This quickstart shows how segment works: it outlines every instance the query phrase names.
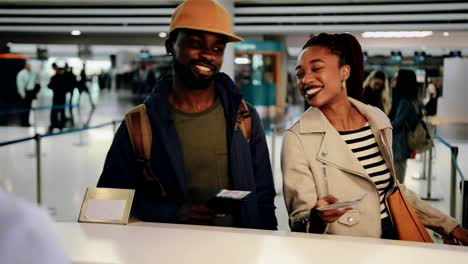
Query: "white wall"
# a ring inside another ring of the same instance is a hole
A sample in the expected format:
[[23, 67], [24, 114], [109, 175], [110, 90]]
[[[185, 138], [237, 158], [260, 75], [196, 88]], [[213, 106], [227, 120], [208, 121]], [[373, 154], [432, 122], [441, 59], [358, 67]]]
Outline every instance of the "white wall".
[[438, 105], [438, 116], [444, 120], [452, 122], [459, 122], [468, 123], [468, 107], [467, 103], [468, 97], [468, 59], [456, 58], [446, 58], [444, 61], [443, 96], [439, 98]]

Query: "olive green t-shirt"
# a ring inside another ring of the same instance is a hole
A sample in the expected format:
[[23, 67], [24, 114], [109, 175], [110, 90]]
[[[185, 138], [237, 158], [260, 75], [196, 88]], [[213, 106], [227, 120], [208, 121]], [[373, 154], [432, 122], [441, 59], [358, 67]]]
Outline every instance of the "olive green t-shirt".
[[193, 204], [203, 204], [211, 198], [221, 189], [229, 189], [228, 162], [226, 132], [226, 125], [224, 111], [218, 96], [213, 105], [208, 109], [199, 113], [185, 113], [173, 108], [175, 121], [175, 125], [181, 146], [184, 164], [185, 179], [188, 192], [187, 202]]

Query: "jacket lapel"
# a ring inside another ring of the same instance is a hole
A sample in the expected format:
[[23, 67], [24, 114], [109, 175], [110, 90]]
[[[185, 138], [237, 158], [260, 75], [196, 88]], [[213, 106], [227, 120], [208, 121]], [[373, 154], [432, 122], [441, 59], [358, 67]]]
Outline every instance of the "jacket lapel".
[[[148, 112], [153, 131], [157, 131], [161, 140], [161, 143], [169, 157], [172, 167], [174, 170], [176, 179], [185, 195], [186, 193], [183, 161], [180, 144], [178, 140], [177, 134], [171, 109], [167, 98], [169, 85], [169, 81], [165, 80], [159, 83], [155, 90], [155, 92], [146, 103], [148, 108]], [[151, 153], [155, 153], [154, 148]]]
[[374, 107], [370, 107], [354, 99], [350, 98], [351, 103], [356, 107], [361, 114], [363, 114], [368, 121], [370, 125], [380, 151], [383, 157], [393, 179], [396, 183], [396, 179], [394, 171], [392, 151], [392, 142], [391, 131], [392, 127], [390, 122], [387, 116], [382, 112]]
[[301, 133], [319, 133], [323, 135], [323, 139], [317, 153], [316, 159], [324, 163], [350, 173], [369, 179], [363, 167], [356, 158], [352, 152], [336, 130], [329, 122], [319, 109], [313, 108], [309, 108], [300, 121], [300, 129]]
[[346, 143], [335, 129], [328, 129], [324, 136], [317, 158], [319, 160], [330, 165], [334, 165], [336, 167], [340, 169], [362, 177], [370, 179], [363, 167], [349, 148]]
[[232, 147], [230, 146], [236, 122], [237, 112], [239, 107], [242, 100], [242, 95], [239, 88], [237, 88], [230, 78], [230, 77], [223, 73], [218, 73], [215, 77], [215, 85], [216, 91], [219, 97], [224, 110], [226, 120], [229, 120], [226, 123], [227, 140], [228, 146], [228, 151]]
[[[246, 181], [247, 178], [242, 176], [245, 174], [236, 174], [234, 168], [232, 164], [235, 164], [236, 155], [232, 145], [234, 140], [234, 132], [236, 121], [237, 113], [242, 100], [242, 95], [239, 88], [237, 88], [230, 78], [225, 73], [218, 73], [215, 78], [216, 91], [221, 101], [224, 110], [226, 121], [227, 119], [226, 125], [227, 141], [229, 162], [231, 165], [229, 171], [229, 173], [231, 188], [236, 189], [244, 189], [248, 186], [250, 186]], [[233, 174], [237, 175], [235, 178]]]
[[[380, 143], [378, 140], [378, 143], [387, 166], [393, 179], [393, 188], [396, 186], [397, 180], [394, 169], [392, 152], [390, 151], [391, 149], [391, 137], [388, 137], [386, 133], [392, 133], [390, 132], [392, 131], [383, 129], [383, 130], [378, 131], [377, 130], [375, 135], [379, 137], [380, 139]], [[388, 193], [393, 193], [393, 191], [392, 191]]]
[[[300, 122], [300, 133], [323, 133], [323, 138], [316, 159], [324, 163], [350, 173], [367, 179], [372, 181], [361, 164], [333, 126], [329, 122], [319, 109], [310, 107], [305, 113]], [[386, 116], [380, 116], [372, 111], [373, 109], [349, 97], [350, 102], [357, 108], [359, 112], [365, 116], [372, 128], [375, 136], [377, 131], [391, 127], [389, 122]], [[380, 133], [378, 133], [376, 139], [382, 151], [382, 142]], [[388, 153], [381, 153], [384, 155], [388, 155]]]

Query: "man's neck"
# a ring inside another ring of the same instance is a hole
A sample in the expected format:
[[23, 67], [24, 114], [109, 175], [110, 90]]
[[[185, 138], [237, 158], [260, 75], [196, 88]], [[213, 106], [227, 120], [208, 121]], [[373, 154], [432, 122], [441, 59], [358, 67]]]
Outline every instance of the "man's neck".
[[195, 113], [202, 112], [206, 110], [212, 106], [215, 100], [215, 90], [214, 81], [208, 88], [204, 89], [195, 89], [188, 87], [182, 82], [175, 77], [172, 82], [172, 88], [169, 94], [169, 102], [172, 107], [180, 111], [187, 113]]

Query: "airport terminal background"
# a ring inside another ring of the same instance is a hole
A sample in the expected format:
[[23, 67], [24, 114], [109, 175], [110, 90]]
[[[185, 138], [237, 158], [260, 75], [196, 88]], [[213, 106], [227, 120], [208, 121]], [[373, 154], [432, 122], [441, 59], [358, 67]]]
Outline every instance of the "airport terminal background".
[[[219, 1], [230, 5], [235, 17], [235, 30], [247, 40], [233, 45], [225, 60], [226, 68], [250, 102], [259, 110], [266, 131], [275, 178], [277, 213], [280, 230], [289, 230], [281, 189], [280, 151], [283, 131], [297, 120], [304, 110], [304, 103], [295, 85], [294, 67], [297, 55], [310, 34], [322, 32], [350, 32], [359, 39], [365, 53], [366, 73], [376, 69], [384, 70], [390, 78], [401, 68], [413, 69], [419, 78], [421, 100], [424, 96], [429, 77], [443, 78], [443, 95], [439, 99], [439, 114], [431, 119], [436, 127], [437, 137], [431, 154], [419, 155], [409, 161], [405, 184], [423, 198], [429, 198], [431, 204], [461, 221], [468, 210], [467, 200], [463, 204], [461, 188], [468, 178], [468, 112], [465, 101], [468, 97], [466, 86], [468, 66], [468, 3], [457, 1], [316, 1], [287, 4], [282, 1]], [[86, 188], [96, 185], [117, 124], [121, 121], [125, 112], [142, 101], [151, 88], [136, 77], [152, 75], [156, 79], [167, 74], [170, 61], [163, 46], [170, 14], [177, 4], [173, 1], [137, 1], [132, 4], [122, 1], [80, 1], [70, 1], [69, 5], [54, 1], [17, 1], [15, 5], [0, 0], [0, 85], [2, 94], [0, 114], [0, 142], [6, 142], [33, 136], [37, 133], [45, 135], [48, 131], [52, 92], [46, 87], [53, 73], [52, 62], [62, 67], [67, 63], [78, 77], [85, 62], [91, 95], [97, 107], [93, 108], [85, 93], [78, 99], [78, 92], [75, 88], [72, 104], [73, 122], [69, 119], [60, 134], [41, 138], [41, 205], [46, 207], [56, 221], [76, 221]], [[8, 192], [32, 202], [38, 202], [36, 141], [30, 140], [0, 147], [0, 186]], [[41, 90], [33, 104], [37, 109], [30, 116], [31, 127], [19, 127], [18, 99], [14, 82], [24, 63], [25, 59], [40, 76]], [[456, 196], [455, 208], [451, 210], [452, 195]], [[294, 8], [294, 15], [284, 13], [287, 8]], [[450, 147], [457, 148], [458, 156], [453, 156]], [[25, 58], [5, 56], [14, 53]], [[453, 176], [456, 188], [451, 189]], [[316, 12], [322, 12], [320, 16], [311, 16]], [[428, 190], [429, 172], [432, 176]]]

